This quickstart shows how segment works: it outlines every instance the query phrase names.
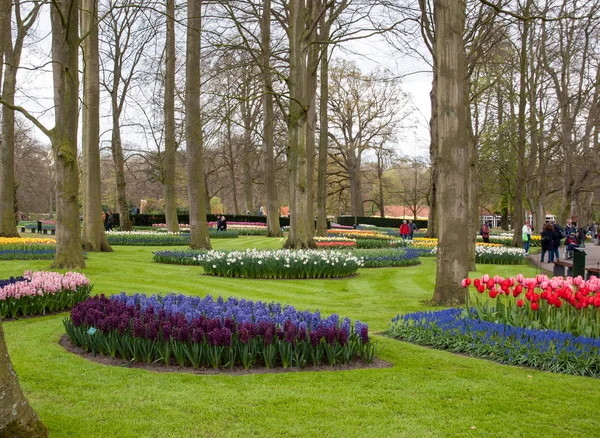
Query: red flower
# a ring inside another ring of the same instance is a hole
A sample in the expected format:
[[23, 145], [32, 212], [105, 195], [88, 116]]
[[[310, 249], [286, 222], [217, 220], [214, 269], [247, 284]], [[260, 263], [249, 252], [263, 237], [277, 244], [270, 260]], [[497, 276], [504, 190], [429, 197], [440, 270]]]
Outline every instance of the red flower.
[[537, 302], [535, 302], [531, 304], [531, 308], [533, 311], [537, 311], [539, 308], [539, 306]]
[[524, 303], [525, 302], [521, 299], [520, 298], [517, 302], [517, 306], [519, 307], [523, 307]]
[[494, 297], [495, 299], [498, 294], [498, 290], [496, 289], [492, 289], [491, 291], [490, 289], [489, 296], [493, 299]]
[[483, 293], [485, 290], [485, 289], [484, 285], [480, 284], [477, 288], [477, 290], [479, 293]]

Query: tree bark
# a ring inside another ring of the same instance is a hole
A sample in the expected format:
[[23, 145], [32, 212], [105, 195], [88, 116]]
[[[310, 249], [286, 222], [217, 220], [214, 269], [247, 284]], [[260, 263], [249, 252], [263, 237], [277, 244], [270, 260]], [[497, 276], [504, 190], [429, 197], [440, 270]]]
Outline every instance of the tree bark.
[[434, 16], [437, 42], [435, 51], [438, 64], [436, 94], [436, 105], [438, 109], [438, 163], [439, 167], [438, 186], [438, 223], [439, 241], [435, 290], [432, 301], [438, 304], [447, 305], [465, 302], [466, 294], [460, 283], [468, 273], [468, 255], [463, 243], [469, 240], [470, 228], [459, 224], [468, 224], [468, 216], [471, 210], [469, 203], [468, 189], [470, 181], [469, 150], [469, 140], [466, 132], [468, 104], [466, 57], [463, 37], [466, 15], [466, 0], [434, 0]]
[[85, 36], [82, 44], [84, 68], [84, 85], [82, 113], [83, 203], [83, 248], [88, 251], [113, 251], [107, 240], [102, 219], [102, 203], [99, 144], [100, 132], [100, 87], [98, 25], [98, 0], [83, 0], [81, 12], [81, 33]]
[[85, 268], [85, 260], [83, 256], [78, 202], [79, 188], [79, 178], [77, 158], [78, 100], [79, 83], [78, 74], [78, 55], [79, 43], [78, 22], [79, 0], [64, 0], [60, 3], [53, 3], [51, 10], [52, 32], [52, 49], [55, 115], [55, 126], [51, 133], [55, 167], [57, 216], [56, 233], [56, 254], [52, 268], [60, 269]]
[[430, 238], [434, 238], [438, 237], [437, 224], [437, 202], [438, 192], [437, 188], [438, 184], [438, 115], [436, 94], [437, 84], [437, 65], [434, 55], [433, 60], [433, 72], [432, 89], [430, 93], [431, 108], [430, 131], [430, 185], [428, 199], [429, 197], [429, 204], [428, 221], [426, 237]]
[[186, 118], [185, 123], [186, 137], [188, 186], [190, 231], [191, 235], [190, 247], [194, 249], [211, 249], [206, 216], [207, 201], [203, 167], [203, 146], [200, 98], [201, 77], [200, 72], [201, 38], [201, 10], [202, 2], [198, 0], [188, 2], [187, 38], [186, 43], [186, 71], [185, 102]]
[[322, 41], [320, 67], [320, 89], [319, 112], [319, 119], [320, 129], [319, 133], [317, 195], [317, 235], [322, 237], [327, 235], [327, 213], [326, 209], [327, 193], [327, 175], [329, 131], [328, 118], [329, 76], [329, 47], [327, 43], [329, 38], [331, 23], [325, 19], [325, 14], [322, 15], [320, 26], [321, 31], [320, 40]]
[[176, 167], [176, 155], [177, 147], [175, 131], [175, 68], [176, 60], [175, 37], [175, 0], [166, 0], [166, 32], [165, 55], [166, 59], [164, 103], [165, 143], [165, 157], [163, 163], [163, 185], [165, 216], [166, 225], [169, 232], [179, 232], [179, 224], [177, 212], [177, 199], [175, 183]]
[[[0, 237], [18, 237], [14, 208], [15, 202], [14, 190], [15, 182], [15, 169], [14, 159], [15, 153], [14, 142], [15, 138], [14, 129], [14, 110], [5, 105], [2, 108], [2, 119], [0, 145]], [[2, 71], [4, 66], [4, 80], [0, 94], [7, 103], [14, 105], [14, 95], [16, 87], [16, 79], [17, 69], [20, 59], [20, 47], [18, 42], [13, 50], [12, 35], [12, 22], [11, 18], [12, 8], [12, 1], [0, 2], [0, 38], [2, 42], [0, 48], [0, 80], [2, 76]], [[2, 58], [6, 60], [5, 65]]]
[[[317, 38], [316, 29], [306, 37], [307, 51], [307, 63], [306, 80], [304, 84], [307, 107], [306, 138], [307, 174], [306, 178], [307, 184], [306, 192], [307, 192], [307, 226], [314, 235], [315, 225], [314, 192], [314, 179], [316, 144], [316, 121], [317, 75], [319, 64], [319, 47], [317, 43]], [[312, 1], [307, 3], [307, 8], [311, 23], [315, 23], [318, 19], [320, 5], [318, 1]]]
[[[523, 32], [521, 38], [521, 46], [519, 64], [520, 75], [519, 96], [518, 125], [517, 158], [517, 172], [515, 180], [515, 192], [512, 222], [513, 232], [513, 246], [518, 247], [522, 247], [522, 229], [524, 221], [524, 212], [523, 208], [525, 189], [525, 151], [527, 146], [526, 131], [526, 107], [528, 98], [527, 93], [528, 63], [527, 53], [528, 49], [527, 43], [529, 35], [530, 20], [523, 20]], [[525, 7], [524, 15], [528, 16], [532, 1], [528, 0]]]
[[307, 226], [308, 222], [307, 217], [309, 215], [308, 202], [306, 131], [308, 104], [305, 89], [307, 67], [306, 56], [307, 50], [304, 33], [306, 29], [307, 12], [304, 0], [290, 0], [289, 9], [290, 24], [288, 28], [288, 33], [290, 44], [290, 65], [289, 80], [290, 102], [288, 125], [289, 135], [288, 155], [290, 202], [291, 207], [289, 236], [284, 246], [288, 248], [314, 248], [313, 234], [314, 228]]
[[251, 106], [248, 101], [251, 97], [248, 89], [250, 78], [246, 76], [242, 88], [245, 92], [242, 93], [243, 97], [240, 102], [240, 110], [244, 129], [243, 142], [242, 171], [243, 169], [243, 188], [245, 209], [244, 213], [250, 212], [252, 215], [255, 212], [253, 196], [253, 184], [251, 171], [252, 149], [252, 132], [251, 121], [252, 115]]
[[280, 209], [275, 174], [274, 143], [274, 112], [273, 93], [270, 66], [271, 50], [270, 46], [271, 42], [271, 0], [263, 0], [263, 11], [261, 19], [261, 46], [262, 68], [263, 94], [262, 100], [264, 112], [263, 119], [263, 145], [264, 159], [263, 163], [264, 177], [267, 199], [267, 236], [272, 237], [277, 237], [281, 236], [280, 224]]
[[1, 318], [0, 319], [0, 436], [5, 437], [48, 437], [48, 430], [30, 405], [22, 392], [17, 376], [13, 368], [7, 349]]

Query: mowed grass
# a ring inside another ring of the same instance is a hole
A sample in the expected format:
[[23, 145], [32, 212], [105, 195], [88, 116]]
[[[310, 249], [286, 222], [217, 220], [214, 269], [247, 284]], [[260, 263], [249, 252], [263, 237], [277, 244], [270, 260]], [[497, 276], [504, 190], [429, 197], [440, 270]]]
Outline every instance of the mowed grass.
[[[168, 374], [96, 364], [67, 352], [57, 342], [64, 332], [62, 321], [67, 314], [4, 323], [10, 356], [27, 395], [54, 437], [380, 437], [463, 436], [532, 437], [598, 436], [600, 422], [592, 407], [600, 405], [600, 380], [546, 373], [433, 350], [376, 336], [383, 348], [381, 358], [392, 363], [393, 368], [270, 374], [200, 376], [182, 373]], [[384, 330], [394, 315], [428, 308], [423, 302], [432, 296], [435, 274], [435, 259], [424, 259], [420, 266], [404, 268], [362, 269], [357, 277], [335, 280], [252, 280], [217, 278], [202, 275], [199, 267], [152, 263], [152, 247], [114, 247], [115, 253], [88, 255], [86, 274], [94, 285], [93, 293], [178, 292], [193, 295], [233, 296], [292, 304], [299, 309], [320, 309], [323, 314], [336, 313], [369, 323], [372, 333]], [[212, 241], [215, 248], [280, 248], [281, 240], [256, 237]], [[32, 262], [0, 261], [0, 278], [21, 274], [26, 269], [48, 269], [48, 261]], [[531, 266], [479, 266], [476, 275], [486, 273], [502, 275], [537, 274]]]

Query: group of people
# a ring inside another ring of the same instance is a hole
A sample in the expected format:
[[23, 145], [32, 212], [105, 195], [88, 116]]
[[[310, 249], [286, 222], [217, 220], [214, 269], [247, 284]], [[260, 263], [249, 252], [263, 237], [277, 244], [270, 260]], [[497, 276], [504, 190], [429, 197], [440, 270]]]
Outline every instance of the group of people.
[[[597, 238], [597, 229], [594, 221], [587, 229], [583, 227], [576, 227], [569, 218], [564, 228], [559, 225], [554, 221], [548, 222], [545, 224], [541, 233], [541, 261], [543, 263], [547, 252], [548, 254], [548, 262], [552, 263], [560, 260], [560, 247], [563, 239], [565, 239], [566, 252], [565, 255], [567, 259], [572, 258], [574, 249], [583, 246], [588, 232], [591, 234], [594, 239]], [[533, 230], [528, 220], [523, 227], [523, 241], [525, 252], [527, 256]]]
[[408, 239], [412, 241], [414, 232], [418, 230], [418, 227], [415, 225], [411, 219], [407, 224], [407, 220], [404, 220], [400, 227], [400, 235], [404, 241]]
[[113, 213], [109, 210], [106, 212], [103, 211], [102, 216], [103, 223], [104, 225], [105, 231], [113, 231], [113, 224], [114, 220]]
[[227, 222], [225, 216], [219, 216], [217, 222], [217, 231], [226, 231], [227, 229]]

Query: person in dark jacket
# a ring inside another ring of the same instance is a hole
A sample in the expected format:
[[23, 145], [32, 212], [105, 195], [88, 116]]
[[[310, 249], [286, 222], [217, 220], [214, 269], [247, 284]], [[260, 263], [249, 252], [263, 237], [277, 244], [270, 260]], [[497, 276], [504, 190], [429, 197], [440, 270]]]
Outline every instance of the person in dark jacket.
[[555, 261], [559, 261], [559, 250], [561, 243], [562, 238], [565, 237], [563, 229], [559, 226], [556, 222], [552, 221], [553, 231], [554, 229], [555, 237], [553, 243], [554, 259]]
[[216, 229], [217, 231], [221, 231], [222, 227], [222, 216], [218, 216], [218, 219], [216, 225]]
[[548, 262], [553, 264], [554, 260], [554, 242], [556, 238], [556, 234], [553, 227], [551, 223], [547, 223], [544, 228], [541, 234], [541, 246], [542, 250], [541, 255], [541, 262], [544, 262], [544, 257], [547, 251], [548, 253]]

